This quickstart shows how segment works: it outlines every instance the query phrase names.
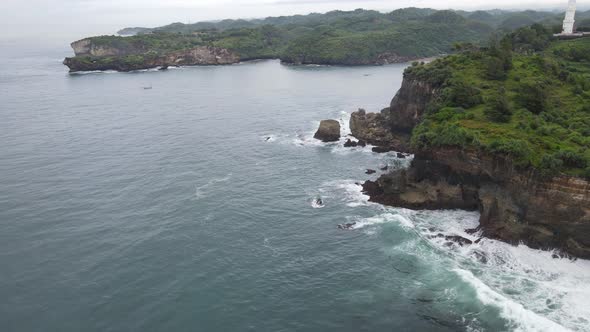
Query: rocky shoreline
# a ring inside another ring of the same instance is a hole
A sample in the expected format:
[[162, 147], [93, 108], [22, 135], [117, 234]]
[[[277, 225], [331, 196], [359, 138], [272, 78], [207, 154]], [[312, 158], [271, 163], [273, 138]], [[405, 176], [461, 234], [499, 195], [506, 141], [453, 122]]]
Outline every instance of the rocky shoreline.
[[[67, 66], [71, 72], [98, 71], [105, 71], [112, 70], [122, 72], [158, 68], [164, 68], [179, 66], [199, 66], [228, 65], [245, 61], [268, 60], [272, 58], [246, 58], [235, 52], [224, 48], [209, 46], [201, 46], [188, 49], [164, 53], [152, 52], [148, 49], [131, 46], [121, 47], [97, 44], [90, 37], [70, 44], [76, 56], [63, 59], [63, 64]], [[333, 65], [356, 66], [384, 65], [398, 63], [403, 63], [420, 60], [419, 57], [400, 56], [394, 53], [381, 54], [370, 60], [338, 63], [326, 62], [319, 63], [302, 59], [277, 59], [286, 65]]]
[[[87, 50], [80, 51], [79, 47], [75, 57], [65, 59], [63, 64], [69, 67], [70, 72], [93, 71], [102, 71], [113, 70], [123, 72], [127, 72], [137, 70], [150, 69], [159, 67], [163, 69], [174, 66], [213, 65], [225, 65], [239, 63], [240, 57], [227, 49], [206, 46], [168, 53], [163, 55], [144, 55], [126, 54], [117, 49], [93, 48], [90, 45]], [[77, 46], [71, 46], [76, 50]]]
[[414, 150], [410, 144], [411, 130], [421, 122], [428, 104], [440, 91], [429, 83], [406, 77], [401, 88], [389, 106], [379, 113], [368, 113], [363, 110], [353, 113], [350, 120], [351, 133], [358, 139], [390, 150], [413, 153], [414, 158], [409, 169], [396, 170], [381, 176], [377, 181], [368, 181], [363, 184], [363, 189], [371, 201], [391, 206], [418, 209], [436, 210], [443, 209], [461, 209], [481, 212], [480, 229], [484, 236], [514, 244], [523, 243], [531, 247], [541, 249], [557, 249], [569, 256], [590, 259], [590, 182], [581, 178], [562, 175], [549, 179], [542, 177], [533, 169], [518, 168], [509, 157], [473, 150], [450, 147]]

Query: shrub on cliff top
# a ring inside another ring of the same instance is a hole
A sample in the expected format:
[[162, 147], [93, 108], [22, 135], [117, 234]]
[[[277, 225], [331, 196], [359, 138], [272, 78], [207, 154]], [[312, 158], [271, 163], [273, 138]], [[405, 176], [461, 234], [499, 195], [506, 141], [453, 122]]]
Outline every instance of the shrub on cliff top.
[[525, 166], [533, 153], [528, 143], [522, 140], [514, 139], [509, 139], [501, 140], [495, 139], [485, 148], [489, 151], [493, 153], [505, 155], [515, 157], [517, 162], [515, 163], [524, 166]]
[[491, 96], [487, 99], [486, 107], [484, 113], [488, 119], [494, 122], [508, 122], [512, 114], [508, 100], [505, 93], [505, 91], [502, 87], [498, 93]]
[[541, 176], [547, 178], [551, 178], [557, 176], [564, 165], [563, 161], [554, 155], [547, 154], [542, 157], [538, 170]]
[[521, 83], [517, 97], [517, 102], [519, 102], [521, 106], [525, 108], [529, 111], [535, 114], [539, 114], [546, 110], [547, 108], [548, 90], [543, 82], [533, 82], [531, 83]]
[[473, 86], [473, 85], [461, 80], [453, 80], [448, 88], [445, 89], [445, 93], [448, 94], [447, 99], [452, 106], [461, 107], [467, 109], [478, 105], [483, 103], [483, 98], [479, 89]]

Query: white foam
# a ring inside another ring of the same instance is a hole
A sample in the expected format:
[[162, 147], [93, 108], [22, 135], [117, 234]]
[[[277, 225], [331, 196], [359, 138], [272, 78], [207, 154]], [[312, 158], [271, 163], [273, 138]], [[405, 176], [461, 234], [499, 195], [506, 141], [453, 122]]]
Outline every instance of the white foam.
[[476, 289], [477, 297], [483, 304], [497, 307], [500, 311], [503, 317], [513, 324], [514, 331], [525, 331], [529, 332], [536, 331], [558, 332], [563, 331], [571, 331], [555, 322], [524, 308], [524, 306], [498, 293], [493, 290], [480, 280], [474, 276], [472, 272], [461, 269], [454, 269], [455, 272], [466, 282]]
[[196, 200], [201, 199], [206, 197], [207, 195], [206, 189], [213, 185], [217, 183], [225, 182], [230, 180], [233, 174], [229, 173], [227, 176], [219, 178], [214, 178], [208, 181], [206, 184], [196, 187], [195, 194]]
[[[524, 245], [514, 246], [497, 240], [485, 239], [475, 243], [481, 237], [481, 233], [470, 234], [465, 231], [479, 226], [479, 213], [462, 211], [416, 211], [394, 208], [381, 208], [384, 210], [369, 218], [356, 218], [354, 229], [363, 229], [368, 234], [375, 233], [383, 224], [394, 223], [406, 229], [414, 231], [418, 236], [415, 241], [408, 241], [403, 244], [403, 248], [395, 248], [429, 261], [442, 261], [444, 270], [451, 266], [460, 277], [474, 288], [479, 299], [483, 304], [499, 308], [502, 317], [513, 324], [513, 329], [517, 331], [590, 331], [590, 261], [584, 260], [554, 259], [553, 252], [532, 249]], [[448, 241], [445, 237], [456, 235], [471, 240], [473, 245], [462, 245]], [[421, 241], [429, 244], [430, 248], [419, 245]]]
[[353, 229], [360, 229], [365, 228], [371, 226], [389, 223], [395, 223], [405, 228], [411, 229], [415, 227], [412, 221], [400, 214], [388, 213], [383, 214], [372, 217], [360, 219], [353, 227]]
[[333, 183], [338, 189], [342, 190], [345, 196], [344, 199], [347, 203], [345, 204], [350, 207], [354, 207], [365, 206], [373, 204], [369, 202], [370, 197], [362, 192], [362, 186], [358, 184], [352, 180], [345, 180]]
[[74, 76], [78, 75], [82, 75], [99, 74], [115, 74], [120, 72], [113, 70], [101, 71], [97, 70], [95, 71], [81, 71], [69, 73], [70, 75], [74, 75]]

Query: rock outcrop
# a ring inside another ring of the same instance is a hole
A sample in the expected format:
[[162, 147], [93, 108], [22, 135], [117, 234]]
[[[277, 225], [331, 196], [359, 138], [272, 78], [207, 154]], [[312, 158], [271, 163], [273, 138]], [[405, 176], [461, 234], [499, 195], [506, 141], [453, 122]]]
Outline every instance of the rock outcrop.
[[398, 132], [410, 134], [415, 126], [422, 121], [427, 106], [438, 94], [440, 90], [431, 84], [417, 79], [405, 78], [400, 89], [391, 102], [389, 109], [386, 109], [389, 125], [393, 132]]
[[367, 113], [365, 110], [361, 109], [351, 115], [350, 124], [351, 131], [354, 136], [378, 147], [376, 150], [386, 152], [391, 151], [410, 152], [410, 139], [413, 128], [420, 123], [423, 118], [426, 107], [431, 100], [437, 96], [440, 91], [434, 85], [421, 81], [407, 78], [403, 81], [402, 86], [393, 99], [391, 103], [390, 107], [384, 109], [379, 113]]
[[340, 133], [341, 127], [339, 122], [335, 120], [322, 120], [318, 129], [313, 138], [320, 140], [324, 142], [332, 142], [337, 141], [341, 138]]
[[63, 63], [70, 68], [70, 72], [89, 71], [102, 71], [106, 70], [127, 71], [146, 69], [161, 67], [166, 68], [170, 66], [213, 65], [224, 65], [236, 63], [240, 62], [240, 57], [236, 54], [226, 49], [208, 46], [203, 46], [185, 50], [172, 52], [160, 55], [148, 53], [144, 54], [134, 54], [142, 50], [119, 49], [110, 47], [98, 46], [85, 39], [72, 44], [77, 56], [72, 58], [66, 58]]
[[[389, 205], [414, 209], [463, 209], [481, 212], [480, 227], [485, 236], [514, 244], [523, 243], [535, 248], [549, 249], [556, 248], [576, 257], [590, 258], [590, 182], [580, 178], [563, 176], [547, 179], [541, 176], [534, 169], [523, 169], [516, 166], [509, 157], [473, 150], [448, 147], [444, 148], [413, 150], [415, 156], [409, 169], [399, 170], [383, 175], [377, 181], [369, 181], [364, 184], [364, 191], [371, 197], [371, 201]], [[389, 108], [377, 114], [368, 114], [361, 110], [351, 116], [351, 128], [354, 135], [371, 143], [387, 147], [396, 147], [400, 151], [412, 150], [406, 142], [400, 142], [399, 137], [409, 137], [411, 131], [422, 119], [428, 103], [437, 96], [438, 90], [429, 84], [407, 78]]]

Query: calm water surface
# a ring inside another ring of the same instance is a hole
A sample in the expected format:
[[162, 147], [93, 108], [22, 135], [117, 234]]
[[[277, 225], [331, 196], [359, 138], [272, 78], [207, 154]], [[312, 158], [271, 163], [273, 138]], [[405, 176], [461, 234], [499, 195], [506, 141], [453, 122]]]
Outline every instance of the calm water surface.
[[[5, 42], [0, 60], [0, 275], [0, 329], [4, 331], [529, 331], [590, 331], [590, 262], [555, 260], [547, 253], [487, 240], [471, 247], [458, 247], [428, 236], [437, 233], [466, 235], [463, 230], [477, 225], [478, 214], [459, 211], [416, 212], [370, 204], [355, 183], [374, 178], [363, 173], [367, 168], [402, 167], [408, 163], [392, 154], [374, 155], [369, 148], [345, 149], [341, 143], [323, 144], [311, 138], [320, 119], [341, 119], [345, 135], [349, 114], [361, 106], [375, 112], [387, 105], [401, 84], [404, 65], [377, 67], [289, 67], [270, 60], [230, 66], [173, 69], [163, 72], [68, 74], [59, 61], [71, 52], [63, 47], [35, 47]], [[353, 231], [338, 231], [338, 223], [358, 222]], [[315, 209], [311, 201], [321, 196], [327, 206]]]

